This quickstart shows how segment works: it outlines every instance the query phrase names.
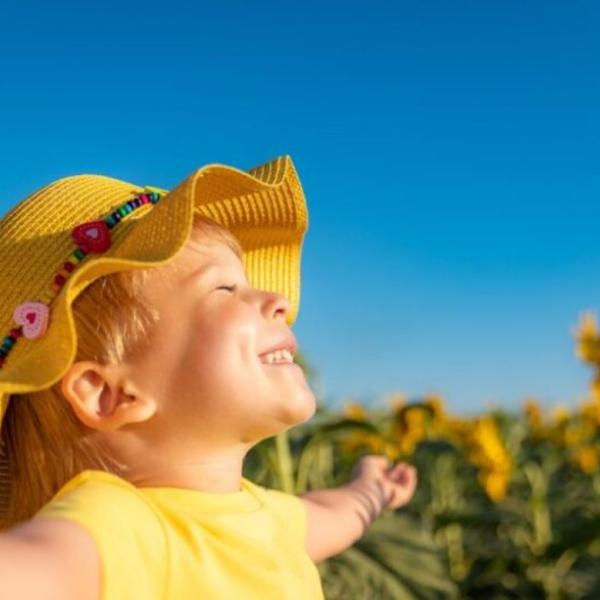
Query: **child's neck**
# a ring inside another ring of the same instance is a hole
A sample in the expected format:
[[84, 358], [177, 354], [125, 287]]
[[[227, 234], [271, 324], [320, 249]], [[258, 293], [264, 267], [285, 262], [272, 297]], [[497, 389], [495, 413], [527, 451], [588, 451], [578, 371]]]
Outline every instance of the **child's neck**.
[[244, 447], [215, 453], [185, 460], [170, 459], [163, 457], [157, 460], [149, 460], [146, 455], [144, 462], [136, 464], [120, 475], [131, 483], [138, 487], [172, 487], [190, 489], [201, 491], [218, 493], [237, 492], [241, 490], [241, 485], [243, 462], [249, 447]]

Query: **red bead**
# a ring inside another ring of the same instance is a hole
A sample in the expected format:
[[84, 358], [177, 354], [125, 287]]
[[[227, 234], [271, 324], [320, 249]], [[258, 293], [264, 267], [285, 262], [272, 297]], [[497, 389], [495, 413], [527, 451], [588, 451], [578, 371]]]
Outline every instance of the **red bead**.
[[75, 242], [86, 254], [91, 253], [102, 253], [109, 249], [111, 245], [111, 239], [110, 230], [105, 221], [91, 221], [76, 226], [72, 231], [72, 237]]
[[0, 369], [5, 363], [6, 358], [4, 357], [0, 357]]
[[23, 333], [21, 329], [18, 329], [16, 328], [11, 330], [9, 335], [14, 338], [17, 339], [21, 337], [22, 337]]
[[66, 271], [70, 273], [71, 272], [75, 269], [75, 265], [72, 263], [68, 261], [64, 263], [63, 266]]
[[58, 286], [62, 286], [65, 282], [66, 281], [64, 277], [64, 276], [60, 275], [60, 274], [55, 277], [54, 281]]
[[142, 194], [137, 197], [142, 201], [142, 203], [146, 204], [146, 203], [150, 202], [150, 201], [149, 197], [145, 194]]

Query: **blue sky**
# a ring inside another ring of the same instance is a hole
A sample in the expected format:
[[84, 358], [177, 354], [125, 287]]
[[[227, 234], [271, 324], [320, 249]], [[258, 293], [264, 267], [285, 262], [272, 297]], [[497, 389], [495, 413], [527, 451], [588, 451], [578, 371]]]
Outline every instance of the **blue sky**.
[[138, 183], [170, 188], [205, 162], [220, 162], [246, 169], [282, 154], [291, 154], [303, 182], [311, 216], [304, 247], [301, 311], [294, 328], [301, 349], [320, 373], [316, 391], [333, 407], [350, 398], [379, 404], [395, 391], [414, 398], [429, 392], [440, 393], [455, 412], [478, 412], [492, 403], [512, 410], [531, 395], [547, 405], [574, 405], [585, 392], [591, 373], [574, 355], [573, 331], [583, 310], [598, 312], [600, 301], [599, 193], [600, 117], [600, 5], [592, 2], [307, 2], [296, 5], [267, 2], [171, 3], [104, 2], [100, 4], [23, 2], [3, 4], [3, 34], [0, 40], [0, 212], [47, 182], [73, 173], [100, 173]]

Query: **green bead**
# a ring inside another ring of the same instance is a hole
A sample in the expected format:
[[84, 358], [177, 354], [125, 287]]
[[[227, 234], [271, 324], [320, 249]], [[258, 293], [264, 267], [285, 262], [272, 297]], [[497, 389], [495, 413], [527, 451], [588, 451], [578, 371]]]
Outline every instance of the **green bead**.
[[119, 214], [123, 217], [124, 217], [128, 214], [126, 209], [124, 207], [120, 207], [118, 210]]
[[80, 248], [77, 248], [73, 253], [73, 254], [79, 262], [80, 261], [86, 256]]

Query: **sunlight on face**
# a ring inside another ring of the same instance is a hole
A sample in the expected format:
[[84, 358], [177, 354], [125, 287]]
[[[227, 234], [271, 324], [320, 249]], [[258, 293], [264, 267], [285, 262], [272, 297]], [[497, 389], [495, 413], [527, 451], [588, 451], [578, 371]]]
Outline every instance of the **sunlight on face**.
[[161, 313], [152, 341], [153, 351], [139, 366], [139, 377], [151, 389], [161, 406], [161, 434], [172, 443], [213, 445], [228, 444], [242, 440], [256, 442], [305, 421], [315, 413], [316, 401], [301, 368], [295, 364], [267, 365], [259, 354], [294, 337], [285, 320], [290, 308], [289, 300], [279, 294], [256, 289], [249, 284], [241, 260], [228, 245], [222, 242], [199, 242], [191, 239], [164, 272], [152, 280], [144, 291], [146, 297]]

